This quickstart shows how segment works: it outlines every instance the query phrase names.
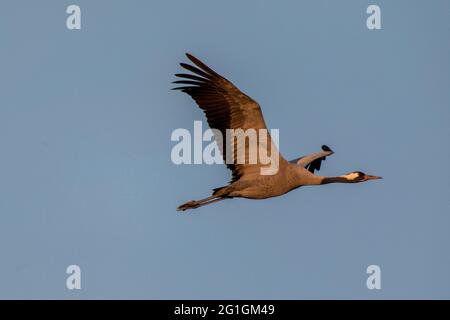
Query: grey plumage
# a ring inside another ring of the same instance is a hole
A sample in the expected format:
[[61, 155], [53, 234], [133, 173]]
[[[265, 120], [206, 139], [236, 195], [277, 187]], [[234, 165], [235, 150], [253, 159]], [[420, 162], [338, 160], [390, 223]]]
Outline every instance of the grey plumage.
[[322, 151], [298, 158], [290, 161], [292, 163], [294, 163], [298, 165], [303, 166], [307, 169], [313, 174], [315, 170], [319, 171], [321, 166], [321, 162], [325, 160], [327, 156], [329, 156], [333, 154], [334, 153], [328, 146], [324, 145], [322, 147]]

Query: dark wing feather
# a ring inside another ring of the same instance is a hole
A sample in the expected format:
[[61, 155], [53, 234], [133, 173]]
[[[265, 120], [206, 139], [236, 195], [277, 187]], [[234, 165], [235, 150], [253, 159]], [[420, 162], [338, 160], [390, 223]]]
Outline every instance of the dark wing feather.
[[[267, 135], [267, 143], [264, 147], [269, 149], [268, 155], [273, 142], [267, 130], [261, 109], [257, 102], [242, 92], [229, 81], [217, 73], [201, 61], [190, 54], [186, 54], [189, 59], [195, 64], [195, 66], [184, 63], [179, 64], [184, 68], [195, 74], [176, 74], [176, 76], [184, 80], [175, 81], [174, 83], [189, 85], [175, 88], [174, 89], [183, 91], [192, 97], [199, 106], [205, 113], [210, 128], [220, 130], [223, 139], [222, 143], [218, 143], [219, 148], [221, 148], [222, 157], [226, 162], [226, 152], [229, 147], [226, 140], [226, 129], [240, 129], [244, 130], [252, 128], [258, 131], [260, 129], [266, 129]], [[237, 180], [244, 176], [256, 175], [260, 174], [261, 163], [251, 164], [247, 163], [243, 164], [236, 163], [237, 148], [234, 144], [234, 163], [226, 165], [233, 173], [232, 182]], [[279, 157], [280, 165], [284, 159], [280, 154]], [[248, 150], [245, 150], [246, 159], [248, 159]], [[248, 143], [245, 143], [246, 149], [248, 149]], [[260, 143], [257, 147], [262, 147]]]
[[320, 170], [322, 162], [326, 159], [326, 157], [331, 155], [334, 153], [328, 146], [324, 145], [322, 147], [322, 151], [320, 152], [310, 154], [290, 161], [291, 162], [303, 167], [312, 173], [317, 170], [318, 171]]
[[321, 166], [321, 162], [325, 160], [326, 158], [327, 157], [324, 157], [317, 159], [313, 161], [308, 165], [305, 168], [312, 173], [314, 173], [315, 170], [319, 171]]
[[[320, 171], [322, 161], [324, 161], [326, 160], [326, 156], [322, 156], [322, 157], [316, 159], [311, 162], [307, 165], [304, 167], [313, 174], [315, 170]], [[327, 145], [322, 145], [322, 154], [330, 155], [334, 153]]]

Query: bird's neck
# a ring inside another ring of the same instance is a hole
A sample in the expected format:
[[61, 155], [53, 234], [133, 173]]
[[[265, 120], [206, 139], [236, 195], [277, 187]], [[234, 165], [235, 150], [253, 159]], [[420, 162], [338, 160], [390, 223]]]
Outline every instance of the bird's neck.
[[334, 177], [321, 177], [321, 182], [320, 184], [339, 183], [352, 183], [352, 180], [351, 180], [344, 176], [336, 176]]
[[334, 183], [350, 183], [354, 182], [351, 176], [347, 175], [335, 176], [331, 176], [331, 177], [315, 175], [308, 172], [306, 175], [304, 169], [297, 166], [294, 166], [296, 174], [294, 175], [295, 179], [295, 183], [298, 187], [298, 185], [318, 185]]

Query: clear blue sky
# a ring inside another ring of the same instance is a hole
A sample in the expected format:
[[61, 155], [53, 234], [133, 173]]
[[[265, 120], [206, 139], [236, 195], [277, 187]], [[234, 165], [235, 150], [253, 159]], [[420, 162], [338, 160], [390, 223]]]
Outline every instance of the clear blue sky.
[[[0, 15], [0, 244], [0, 298], [320, 298], [450, 298], [450, 201], [450, 150], [450, 1], [436, 1], [255, 1], [11, 1], [2, 1]], [[170, 161], [171, 131], [177, 128], [192, 128], [194, 120], [205, 120], [189, 96], [168, 90], [187, 50], [205, 61], [261, 104], [269, 128], [280, 128], [280, 150], [287, 159], [318, 150], [325, 143], [337, 153], [325, 161], [321, 174], [334, 175], [359, 170], [386, 178], [372, 183], [301, 188], [282, 197], [259, 201], [231, 199], [181, 215], [174, 209], [184, 201], [208, 196], [212, 188], [224, 185], [231, 177], [223, 166], [192, 165], [176, 166]], [[82, 11], [82, 31], [67, 31], [65, 9], [70, 4], [80, 4]], [[67, 291], [65, 268], [72, 263], [82, 268], [82, 291]], [[374, 2], [382, 9], [382, 31], [369, 31], [366, 27], [366, 7]], [[366, 268], [375, 263], [382, 269], [382, 291], [366, 289]]]

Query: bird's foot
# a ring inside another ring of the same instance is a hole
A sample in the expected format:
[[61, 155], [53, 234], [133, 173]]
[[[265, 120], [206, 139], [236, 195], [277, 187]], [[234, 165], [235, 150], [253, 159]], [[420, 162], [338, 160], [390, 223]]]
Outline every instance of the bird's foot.
[[192, 200], [185, 203], [177, 208], [177, 211], [184, 211], [190, 209], [196, 208], [200, 206], [200, 203], [198, 201]]

